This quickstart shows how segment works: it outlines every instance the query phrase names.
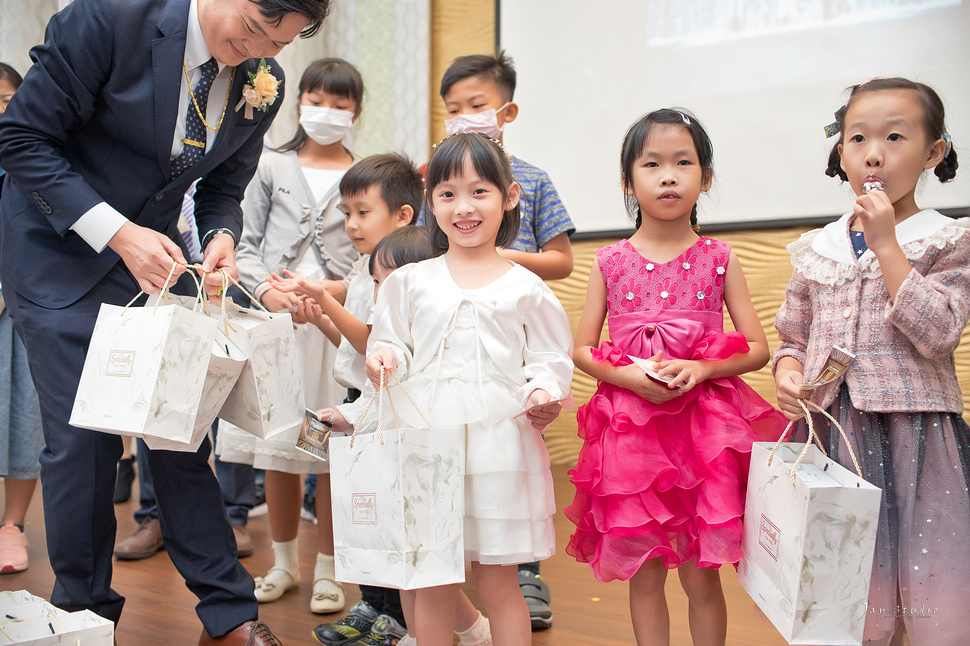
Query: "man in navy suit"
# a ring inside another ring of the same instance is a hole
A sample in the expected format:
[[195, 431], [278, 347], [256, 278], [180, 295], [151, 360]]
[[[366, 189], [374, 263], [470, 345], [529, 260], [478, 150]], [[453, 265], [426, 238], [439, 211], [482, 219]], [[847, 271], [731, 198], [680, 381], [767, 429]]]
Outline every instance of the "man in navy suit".
[[[124, 304], [140, 290], [157, 294], [174, 263], [185, 263], [177, 222], [184, 191], [198, 178], [195, 216], [203, 238], [205, 271], [221, 267], [235, 274], [234, 247], [242, 228], [240, 201], [257, 164], [265, 133], [280, 106], [279, 99], [264, 111], [237, 108], [247, 84], [264, 56], [270, 73], [280, 80], [284, 74], [271, 58], [296, 37], [314, 35], [329, 10], [329, 0], [76, 0], [49, 22], [45, 43], [31, 50], [33, 65], [0, 121], [0, 164], [7, 172], [0, 202], [0, 275], [7, 304], [26, 347], [41, 403], [46, 443], [41, 459], [49, 557], [56, 577], [52, 603], [69, 610], [87, 608], [117, 623], [125, 600], [110, 587], [116, 525], [112, 500], [116, 464], [122, 453], [121, 437], [69, 427], [68, 422], [87, 347], [101, 303]], [[252, 578], [238, 562], [234, 539], [214, 476], [207, 462], [212, 447], [207, 440], [196, 454], [152, 451], [150, 462], [165, 544], [171, 559], [199, 600], [196, 610], [204, 626], [199, 644], [279, 644], [258, 617]], [[215, 294], [215, 280], [205, 288]]]

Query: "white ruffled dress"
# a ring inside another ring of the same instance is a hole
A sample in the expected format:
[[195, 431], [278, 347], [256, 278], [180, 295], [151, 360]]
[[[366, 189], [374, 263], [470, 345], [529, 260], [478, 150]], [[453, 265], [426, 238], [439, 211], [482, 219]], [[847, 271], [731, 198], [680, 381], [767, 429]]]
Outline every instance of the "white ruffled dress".
[[[465, 425], [466, 459], [464, 523], [466, 560], [489, 564], [512, 564], [546, 559], [555, 553], [554, 513], [555, 504], [549, 457], [540, 432], [531, 426], [523, 414], [526, 401], [533, 390], [541, 387], [556, 399], [569, 398], [572, 369], [572, 340], [568, 320], [556, 297], [534, 274], [517, 265], [486, 287], [464, 291], [453, 281], [443, 256], [395, 270], [380, 291], [368, 351], [391, 347], [399, 365], [395, 375], [433, 427]], [[424, 422], [397, 387], [389, 388], [403, 426], [424, 427]], [[363, 425], [373, 427], [373, 414]]]

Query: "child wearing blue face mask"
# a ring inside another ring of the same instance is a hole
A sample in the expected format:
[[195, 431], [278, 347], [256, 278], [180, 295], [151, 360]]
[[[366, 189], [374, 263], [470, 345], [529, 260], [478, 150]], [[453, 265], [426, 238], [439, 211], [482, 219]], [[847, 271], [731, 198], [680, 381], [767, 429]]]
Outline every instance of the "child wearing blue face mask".
[[[501, 51], [498, 56], [476, 55], [457, 57], [442, 77], [440, 92], [449, 116], [445, 123], [448, 135], [472, 131], [482, 133], [502, 143], [505, 124], [512, 123], [519, 113], [519, 106], [512, 100], [516, 84], [516, 73], [510, 58]], [[503, 256], [529, 269], [545, 280], [566, 278], [572, 272], [573, 260], [569, 238], [575, 228], [550, 178], [544, 171], [513, 156], [511, 160], [513, 174], [521, 189], [520, 207], [521, 227], [515, 242], [501, 252]]]
[[[364, 87], [357, 68], [341, 59], [327, 57], [309, 64], [299, 83], [299, 125], [293, 138], [277, 149], [264, 152], [242, 203], [244, 225], [236, 256], [239, 280], [270, 312], [290, 312], [296, 325], [296, 337], [305, 361], [303, 380], [307, 407], [318, 408], [343, 399], [345, 391], [332, 377], [337, 350], [317, 327], [307, 321], [305, 307], [296, 294], [277, 291], [267, 280], [271, 274], [285, 269], [314, 280], [325, 281], [328, 290], [342, 303], [346, 294], [345, 279], [358, 255], [344, 228], [344, 215], [340, 210], [340, 182], [347, 170], [358, 160], [345, 146], [343, 141], [361, 112]], [[300, 426], [269, 440], [257, 440], [223, 423], [218, 446], [223, 460], [250, 463], [266, 470], [265, 486], [275, 561], [268, 574], [256, 578], [256, 598], [260, 603], [276, 601], [300, 583], [297, 540], [302, 500], [301, 478], [304, 473], [327, 473], [330, 464], [315, 460], [295, 448]], [[328, 495], [317, 499], [318, 554], [314, 572], [310, 610], [316, 614], [338, 612], [345, 606], [345, 594], [334, 575], [332, 526]]]

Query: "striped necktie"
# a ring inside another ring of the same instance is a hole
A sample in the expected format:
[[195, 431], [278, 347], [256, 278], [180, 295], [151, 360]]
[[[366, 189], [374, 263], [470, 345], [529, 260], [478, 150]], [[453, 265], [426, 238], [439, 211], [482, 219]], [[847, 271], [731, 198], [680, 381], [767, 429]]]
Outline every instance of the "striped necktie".
[[187, 110], [185, 126], [185, 136], [183, 140], [183, 151], [171, 164], [170, 176], [173, 180], [200, 160], [205, 153], [206, 143], [206, 127], [198, 111], [207, 109], [209, 91], [218, 72], [218, 65], [214, 58], [211, 58], [201, 66], [201, 77], [195, 88], [190, 88], [190, 94], [194, 93], [195, 100], [190, 96]]

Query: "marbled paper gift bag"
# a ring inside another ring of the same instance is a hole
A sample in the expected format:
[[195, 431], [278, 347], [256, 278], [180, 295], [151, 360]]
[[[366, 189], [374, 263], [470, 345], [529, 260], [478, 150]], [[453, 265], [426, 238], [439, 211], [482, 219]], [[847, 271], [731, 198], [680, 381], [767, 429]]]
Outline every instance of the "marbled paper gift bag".
[[25, 591], [4, 591], [0, 596], [0, 644], [12, 644], [20, 646], [112, 646], [114, 642], [114, 624], [90, 611], [66, 612]]
[[291, 315], [284, 313], [270, 313], [263, 310], [246, 309], [229, 302], [225, 311], [229, 325], [227, 333], [230, 340], [248, 360], [219, 413], [220, 418], [256, 436], [264, 439], [301, 425], [305, 411], [301, 368]]
[[175, 445], [191, 444], [210, 359], [211, 349], [217, 333], [217, 321], [201, 313], [174, 303], [141, 307], [123, 307], [102, 303], [86, 356], [70, 420], [70, 425], [121, 435], [162, 438]]
[[[221, 320], [220, 308], [210, 306], [209, 316], [219, 321], [216, 337], [211, 346], [209, 361], [197, 411], [191, 434], [187, 443], [179, 439], [150, 435], [144, 437], [147, 446], [152, 449], [191, 452], [197, 451], [203, 440], [208, 434], [212, 424], [243, 369], [246, 363], [246, 359], [225, 334], [226, 322]], [[203, 303], [197, 298], [177, 295], [167, 295], [161, 301], [173, 304], [178, 304], [190, 310], [201, 312]], [[151, 307], [159, 297], [151, 297], [145, 307]]]
[[773, 443], [755, 443], [752, 450], [745, 510], [741, 558], [738, 575], [741, 584], [789, 644], [859, 645], [862, 639], [882, 491], [827, 457], [814, 445], [809, 446], [799, 443], [779, 443], [772, 459]]
[[330, 439], [331, 487], [337, 579], [346, 582], [402, 589], [415, 589], [463, 582], [465, 577], [463, 531], [465, 454], [465, 431], [463, 426], [434, 428], [403, 428], [344, 436], [331, 435]]

